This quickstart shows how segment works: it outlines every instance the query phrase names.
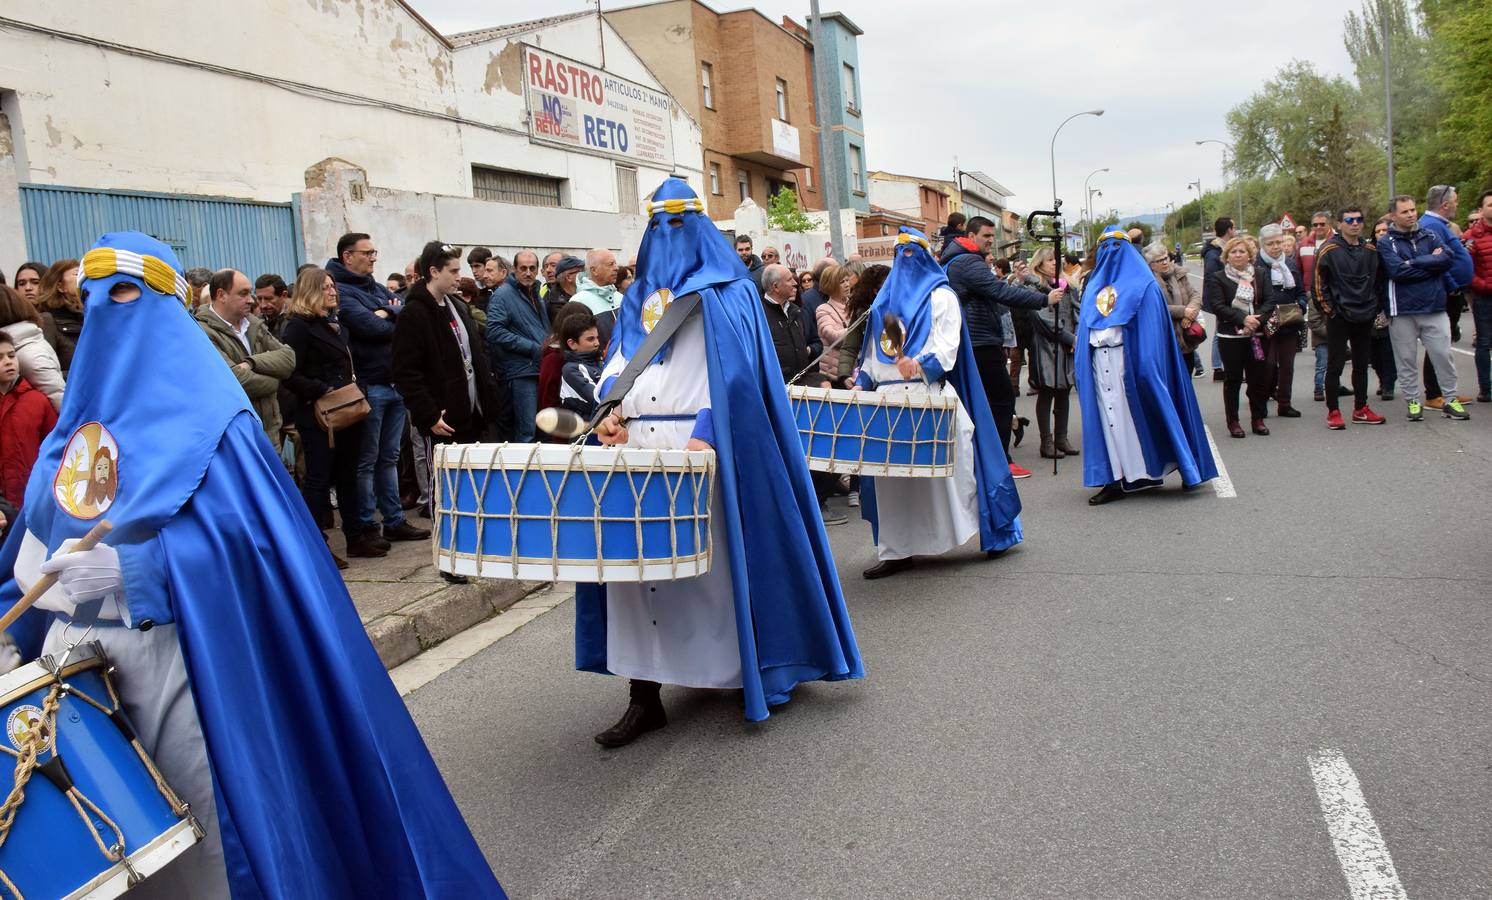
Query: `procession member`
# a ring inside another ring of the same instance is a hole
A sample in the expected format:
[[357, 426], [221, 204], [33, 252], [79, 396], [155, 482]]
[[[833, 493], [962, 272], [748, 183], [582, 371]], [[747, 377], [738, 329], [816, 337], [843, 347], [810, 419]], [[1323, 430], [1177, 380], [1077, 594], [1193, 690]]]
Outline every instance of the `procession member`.
[[743, 689], [746, 719], [759, 722], [802, 681], [863, 678], [863, 670], [804, 457], [754, 283], [687, 183], [671, 177], [661, 185], [649, 205], [651, 218], [639, 250], [637, 278], [621, 308], [597, 397], [605, 399], [671, 305], [700, 294], [699, 305], [638, 376], [617, 411], [602, 420], [596, 432], [603, 443], [627, 448], [715, 449], [717, 481], [711, 493], [712, 562], [707, 575], [677, 581], [577, 586], [577, 669], [631, 678], [630, 703], [618, 723], [594, 738], [605, 747], [619, 747], [666, 723], [659, 685]]
[[949, 478], [861, 478], [860, 493], [862, 517], [871, 523], [879, 563], [863, 572], [865, 579], [883, 578], [914, 567], [917, 555], [937, 555], [956, 549], [977, 534], [981, 549], [994, 556], [1021, 541], [1020, 502], [979, 375], [959, 302], [921, 232], [903, 227], [898, 237], [892, 269], [869, 311], [868, 326], [877, 338], [862, 345], [860, 373], [853, 389], [900, 393], [911, 396], [952, 395], [957, 398], [957, 446], [954, 451], [955, 473]]
[[1165, 298], [1145, 261], [1123, 232], [1114, 228], [1099, 238], [1095, 266], [1086, 278], [1075, 344], [1087, 350], [1075, 369], [1082, 416], [1085, 485], [1103, 488], [1088, 501], [1096, 506], [1123, 497], [1124, 493], [1158, 487], [1168, 473], [1179, 470], [1188, 489], [1217, 476], [1187, 368], [1175, 339]]
[[[120, 671], [120, 700], [145, 749], [203, 826], [205, 839], [133, 891], [143, 897], [498, 897], [503, 896], [366, 634], [314, 523], [259, 425], [250, 402], [185, 307], [189, 293], [173, 251], [136, 231], [105, 234], [81, 262], [87, 314], [58, 426], [42, 446], [16, 526], [0, 552], [0, 610], [7, 610], [44, 574], [55, 574], [59, 581], [9, 629], [24, 659], [62, 651], [68, 623], [98, 617], [92, 636]], [[105, 543], [84, 552], [66, 552], [101, 519], [114, 526]]]

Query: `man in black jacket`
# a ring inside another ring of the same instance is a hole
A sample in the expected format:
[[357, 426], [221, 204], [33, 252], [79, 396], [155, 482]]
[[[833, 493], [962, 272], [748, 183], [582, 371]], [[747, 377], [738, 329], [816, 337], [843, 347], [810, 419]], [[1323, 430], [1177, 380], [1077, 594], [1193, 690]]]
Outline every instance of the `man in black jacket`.
[[[988, 255], [995, 239], [994, 223], [986, 217], [976, 216], [967, 221], [967, 235], [952, 239], [944, 248], [941, 260], [951, 288], [959, 297], [979, 373], [1005, 453], [1009, 455], [1016, 396], [1010, 379], [999, 306], [1032, 310], [1059, 303], [1065, 291], [1054, 290], [1045, 295], [1034, 289], [1010, 284], [996, 277], [989, 264]], [[1012, 475], [1019, 478], [1029, 477], [1031, 472], [1011, 462]]]
[[[762, 277], [764, 311], [785, 383], [816, 361], [818, 355], [805, 343], [802, 320], [803, 312], [793, 301], [795, 293], [794, 276], [787, 267], [777, 264], [764, 266]], [[833, 492], [835, 476], [822, 472], [811, 472], [825, 526], [848, 522], [847, 514], [831, 510], [826, 501]], [[815, 367], [793, 383], [824, 387], [826, 380]]]
[[1340, 411], [1338, 390], [1349, 344], [1352, 355], [1354, 404], [1352, 418], [1353, 424], [1383, 424], [1386, 420], [1367, 405], [1368, 372], [1372, 358], [1372, 342], [1374, 321], [1383, 306], [1384, 282], [1380, 276], [1379, 257], [1375, 248], [1361, 240], [1365, 223], [1364, 212], [1359, 207], [1348, 207], [1340, 212], [1340, 230], [1316, 249], [1312, 293], [1323, 315], [1327, 317], [1328, 358], [1325, 387], [1329, 430], [1343, 430], [1346, 426]]

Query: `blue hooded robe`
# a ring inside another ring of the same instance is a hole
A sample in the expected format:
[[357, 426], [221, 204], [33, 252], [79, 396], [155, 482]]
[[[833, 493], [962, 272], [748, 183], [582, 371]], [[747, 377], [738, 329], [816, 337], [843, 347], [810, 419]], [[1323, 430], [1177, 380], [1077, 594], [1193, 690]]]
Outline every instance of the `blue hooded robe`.
[[1178, 348], [1166, 300], [1148, 264], [1122, 231], [1104, 233], [1098, 244], [1096, 265], [1086, 278], [1075, 342], [1079, 354], [1075, 372], [1083, 425], [1084, 484], [1099, 488], [1118, 480], [1111, 469], [1093, 370], [1090, 331], [1114, 327], [1123, 328], [1125, 394], [1149, 474], [1161, 476], [1175, 468], [1188, 488], [1216, 477], [1217, 473], [1194, 393], [1189, 369]]
[[[891, 271], [872, 304], [866, 325], [867, 337], [861, 347], [861, 386], [872, 390], [874, 386], [863, 372], [866, 353], [876, 352], [883, 362], [895, 363], [873, 336], [879, 334], [886, 313], [892, 313], [902, 324], [904, 334], [903, 355], [917, 359], [930, 381], [946, 377], [974, 424], [973, 446], [979, 510], [981, 550], [1003, 551], [1023, 540], [1020, 518], [1021, 503], [975, 363], [966, 322], [962, 322], [957, 359], [952, 370], [944, 373], [933, 355], [920, 353], [932, 325], [932, 292], [939, 287], [949, 288], [945, 271], [933, 258], [924, 236], [915, 229], [902, 227]], [[879, 543], [879, 525], [873, 477], [860, 478], [861, 517], [872, 525], [874, 540]]]
[[[709, 360], [710, 421], [724, 521], [712, 521], [716, 551], [729, 553], [746, 719], [766, 720], [770, 706], [787, 702], [791, 688], [803, 681], [863, 678], [863, 668], [757, 288], [727, 240], [703, 213], [703, 206], [686, 182], [670, 177], [654, 194], [651, 219], [639, 250], [637, 275], [620, 308], [609, 351], [632, 359], [645, 337], [642, 302], [661, 289], [678, 298], [698, 291]], [[607, 674], [606, 586], [580, 583], [576, 591], [576, 666], [581, 670]], [[611, 386], [609, 378], [596, 392], [603, 398]]]
[[[81, 264], [86, 316], [57, 427], [43, 443], [27, 489], [23, 512], [0, 552], [0, 611], [21, 597], [12, 573], [23, 537], [29, 530], [54, 554], [64, 540], [83, 536], [101, 517], [114, 525], [106, 542], [118, 552], [125, 581], [124, 604], [132, 627], [174, 622], [211, 769], [229, 888], [235, 898], [502, 897], [502, 893], [373, 647], [316, 526], [235, 379], [185, 308], [186, 290], [174, 252], [158, 241], [133, 231], [105, 234]], [[112, 443], [115, 484], [108, 500], [86, 499], [74, 476], [75, 433], [88, 449]], [[38, 654], [52, 614], [32, 608], [9, 629], [26, 659]], [[110, 289], [123, 281], [140, 287], [140, 299], [123, 304], [109, 300]]]

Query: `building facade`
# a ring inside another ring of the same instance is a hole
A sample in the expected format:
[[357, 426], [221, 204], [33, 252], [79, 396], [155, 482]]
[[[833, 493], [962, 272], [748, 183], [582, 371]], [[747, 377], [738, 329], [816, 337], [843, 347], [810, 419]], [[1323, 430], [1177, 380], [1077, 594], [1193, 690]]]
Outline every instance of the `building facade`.
[[[174, 246], [184, 264], [290, 274], [299, 262], [328, 259], [337, 236], [348, 230], [373, 232], [388, 270], [398, 270], [431, 238], [466, 245], [633, 248], [642, 228], [641, 197], [672, 173], [702, 189], [699, 126], [617, 34], [590, 12], [529, 23], [481, 38], [450, 40], [401, 2], [308, 4], [299, 0], [249, 0], [230, 18], [217, 5], [137, 0], [125, 17], [101, 0], [13, 0], [0, 36], [0, 267], [11, 269], [23, 259], [77, 257], [102, 231], [134, 228]], [[557, 68], [596, 91], [616, 90], [638, 104], [630, 118], [583, 124], [596, 105], [544, 79]], [[575, 129], [542, 132], [563, 110], [575, 113]], [[551, 119], [533, 116], [548, 93]]]
[[917, 220], [920, 228], [930, 235], [936, 235], [945, 224], [950, 213], [960, 211], [959, 195], [953, 182], [944, 180], [922, 178], [883, 171], [871, 171], [868, 176], [869, 198], [871, 205], [891, 213]]
[[864, 32], [841, 12], [821, 13], [824, 43], [822, 49], [813, 42], [811, 22], [806, 27], [785, 16], [782, 27], [800, 36], [810, 49], [807, 78], [813, 84], [813, 57], [823, 54], [828, 78], [828, 90], [825, 98], [815, 97], [815, 117], [819, 99], [824, 103], [830, 134], [829, 145], [844, 176], [842, 189], [837, 196], [825, 194], [829, 208], [852, 209], [862, 215], [870, 213], [869, 187], [867, 176], [858, 39]]
[[804, 209], [825, 209], [821, 192], [817, 135], [813, 125], [813, 90], [807, 62], [809, 50], [801, 38], [753, 9], [718, 13], [696, 0], [667, 0], [605, 12], [606, 19], [656, 74], [659, 81], [701, 124], [703, 177], [708, 214], [718, 221], [731, 219], [737, 206], [749, 198], [764, 208], [777, 191], [785, 187], [797, 191]]

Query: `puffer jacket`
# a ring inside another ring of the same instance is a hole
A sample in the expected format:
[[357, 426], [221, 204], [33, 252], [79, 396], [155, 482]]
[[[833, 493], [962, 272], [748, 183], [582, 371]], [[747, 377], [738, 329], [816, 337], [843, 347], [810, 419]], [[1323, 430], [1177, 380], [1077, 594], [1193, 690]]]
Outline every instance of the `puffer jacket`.
[[12, 338], [16, 347], [21, 377], [50, 400], [55, 410], [60, 410], [65, 390], [65, 380], [60, 362], [54, 349], [48, 342], [41, 327], [31, 322], [19, 321], [0, 328]]
[[21, 508], [30, 472], [36, 461], [41, 443], [57, 423], [57, 413], [42, 393], [33, 388], [24, 377], [19, 377], [10, 391], [0, 397], [0, 492], [17, 509]]
[[486, 344], [494, 375], [501, 379], [538, 377], [544, 341], [550, 331], [550, 320], [545, 304], [539, 301], [534, 290], [524, 291], [515, 274], [510, 274], [507, 280], [492, 293], [487, 310]]
[[1474, 272], [1470, 287], [1474, 292], [1484, 295], [1492, 295], [1492, 227], [1484, 220], [1478, 220], [1464, 232], [1463, 239], [1473, 262]]
[[951, 288], [958, 297], [966, 321], [971, 347], [1005, 346], [1005, 330], [1001, 322], [1002, 308], [1040, 309], [1049, 304], [1046, 295], [1030, 288], [1010, 284], [997, 277], [982, 254], [970, 238], [955, 238], [945, 247], [940, 261], [944, 268]]

